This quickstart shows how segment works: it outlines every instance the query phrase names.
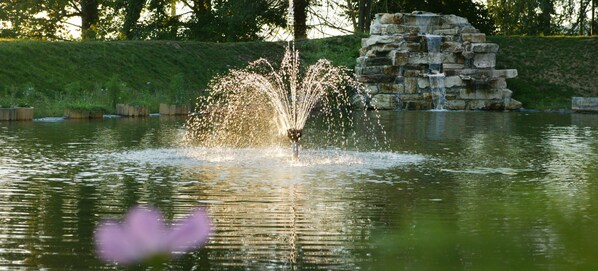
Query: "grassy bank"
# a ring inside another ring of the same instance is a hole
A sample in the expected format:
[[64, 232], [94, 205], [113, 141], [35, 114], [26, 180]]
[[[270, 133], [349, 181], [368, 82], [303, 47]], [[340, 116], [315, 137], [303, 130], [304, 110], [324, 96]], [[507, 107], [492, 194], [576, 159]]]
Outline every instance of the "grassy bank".
[[[152, 112], [157, 111], [159, 101], [174, 103], [191, 100], [205, 89], [212, 77], [231, 68], [242, 67], [249, 61], [262, 57], [278, 62], [287, 43], [258, 42], [217, 44], [213, 43], [159, 41], [111, 42], [54, 42], [2, 40], [0, 44], [0, 59], [2, 66], [0, 73], [0, 105], [31, 105], [36, 107], [36, 117], [61, 115], [64, 107], [103, 107], [110, 113], [114, 112], [114, 103], [133, 103], [149, 105]], [[501, 44], [497, 65], [502, 68], [515, 68], [519, 70], [519, 77], [509, 81], [509, 86], [514, 92], [515, 98], [521, 100], [526, 108], [553, 109], [568, 108], [571, 95], [598, 96], [598, 38], [582, 38], [499, 37], [490, 37], [491, 41]], [[346, 36], [318, 40], [300, 41], [296, 45], [301, 52], [304, 63], [312, 63], [321, 58], [327, 58], [337, 65], [353, 67], [360, 45], [360, 37]]]
[[497, 67], [502, 68], [516, 68], [519, 74], [517, 78], [508, 81], [508, 87], [514, 91], [514, 98], [522, 101], [525, 108], [544, 109], [570, 109], [571, 103], [571, 96], [598, 96], [598, 38], [576, 37], [490, 37], [490, 41], [500, 44], [500, 49], [497, 59]]
[[[7, 40], [1, 40], [0, 45], [0, 59], [3, 64], [0, 73], [0, 105], [34, 106], [36, 116], [60, 116], [65, 108], [104, 107], [107, 113], [113, 113], [115, 103], [132, 103], [150, 106], [150, 111], [157, 112], [159, 102], [182, 103], [191, 101], [206, 88], [211, 78], [232, 68], [244, 67], [249, 61], [264, 57], [278, 63], [287, 43], [260, 42], [228, 43], [222, 44], [195, 42], [153, 41], [101, 42], [54, 42]], [[337, 65], [352, 66], [358, 53], [359, 37], [343, 37], [320, 40], [297, 42], [297, 48], [301, 50], [306, 63], [312, 63], [323, 57], [327, 57]]]

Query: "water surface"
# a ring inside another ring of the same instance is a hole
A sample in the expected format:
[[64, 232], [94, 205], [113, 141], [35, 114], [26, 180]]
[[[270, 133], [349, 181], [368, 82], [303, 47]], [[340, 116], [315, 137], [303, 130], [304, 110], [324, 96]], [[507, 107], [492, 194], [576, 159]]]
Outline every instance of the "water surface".
[[45, 121], [0, 123], [0, 268], [5, 269], [85, 269], [122, 268], [99, 261], [94, 254], [93, 229], [104, 218], [121, 218], [132, 205], [147, 204], [160, 208], [169, 220], [180, 218], [197, 206], [206, 206], [216, 228], [207, 246], [167, 263], [170, 269], [217, 270], [350, 270], [361, 269], [452, 270], [509, 269], [532, 270], [592, 269], [598, 267], [598, 121], [598, 115], [539, 113], [439, 112], [381, 112], [380, 119], [386, 128], [389, 148], [378, 148], [361, 141], [358, 149], [317, 148], [317, 126], [307, 128], [300, 162], [289, 160], [290, 149], [278, 147], [247, 149], [211, 149], [181, 145], [184, 119], [108, 119], [96, 121]]

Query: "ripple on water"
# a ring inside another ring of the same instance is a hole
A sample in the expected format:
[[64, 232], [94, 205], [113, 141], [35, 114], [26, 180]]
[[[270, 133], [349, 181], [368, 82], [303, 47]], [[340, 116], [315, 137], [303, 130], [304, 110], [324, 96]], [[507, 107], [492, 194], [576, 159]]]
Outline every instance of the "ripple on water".
[[[363, 152], [325, 149], [311, 150], [303, 150], [301, 158], [297, 160], [291, 159], [289, 150], [282, 148], [267, 148], [221, 149], [196, 147], [197, 148], [165, 148], [140, 150], [104, 155], [106, 159], [128, 163], [149, 164], [155, 166], [167, 166], [186, 167], [195, 169], [200, 168], [206, 170], [217, 169], [220, 174], [233, 174], [247, 177], [249, 179], [262, 179], [267, 176], [276, 179], [276, 172], [291, 172], [293, 176], [314, 177], [326, 177], [333, 178], [342, 174], [364, 174], [376, 169], [383, 169], [408, 165], [417, 164], [425, 160], [425, 156], [413, 154], [389, 152]], [[326, 176], [322, 176], [324, 171]]]

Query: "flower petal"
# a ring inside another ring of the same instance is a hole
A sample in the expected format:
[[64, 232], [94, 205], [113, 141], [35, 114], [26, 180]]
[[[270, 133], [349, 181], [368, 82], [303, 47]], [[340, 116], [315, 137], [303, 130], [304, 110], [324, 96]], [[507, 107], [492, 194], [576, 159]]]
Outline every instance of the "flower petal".
[[209, 217], [203, 209], [198, 209], [188, 217], [175, 225], [169, 233], [165, 242], [170, 252], [182, 252], [191, 250], [199, 247], [207, 241], [211, 231], [210, 226], [211, 223]]
[[162, 215], [159, 211], [153, 208], [135, 207], [129, 211], [122, 228], [134, 244], [137, 250], [146, 256], [152, 256], [153, 254], [164, 253], [166, 248], [164, 245], [164, 240], [166, 232]]
[[130, 238], [124, 231], [121, 225], [111, 222], [104, 222], [97, 227], [95, 234], [96, 250], [100, 258], [106, 261], [125, 264], [134, 262], [140, 260], [140, 256], [138, 252], [135, 248], [134, 242]]

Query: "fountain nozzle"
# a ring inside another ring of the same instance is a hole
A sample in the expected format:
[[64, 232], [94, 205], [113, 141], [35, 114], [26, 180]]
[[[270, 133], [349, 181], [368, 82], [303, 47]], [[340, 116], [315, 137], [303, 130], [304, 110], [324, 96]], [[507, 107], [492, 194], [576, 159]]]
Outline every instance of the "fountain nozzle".
[[291, 141], [292, 145], [293, 159], [298, 159], [299, 155], [299, 140], [301, 139], [302, 133], [302, 129], [288, 129], [287, 131], [287, 135]]
[[287, 131], [287, 135], [291, 141], [292, 142], [298, 142], [300, 139], [302, 135], [302, 129], [288, 129]]

